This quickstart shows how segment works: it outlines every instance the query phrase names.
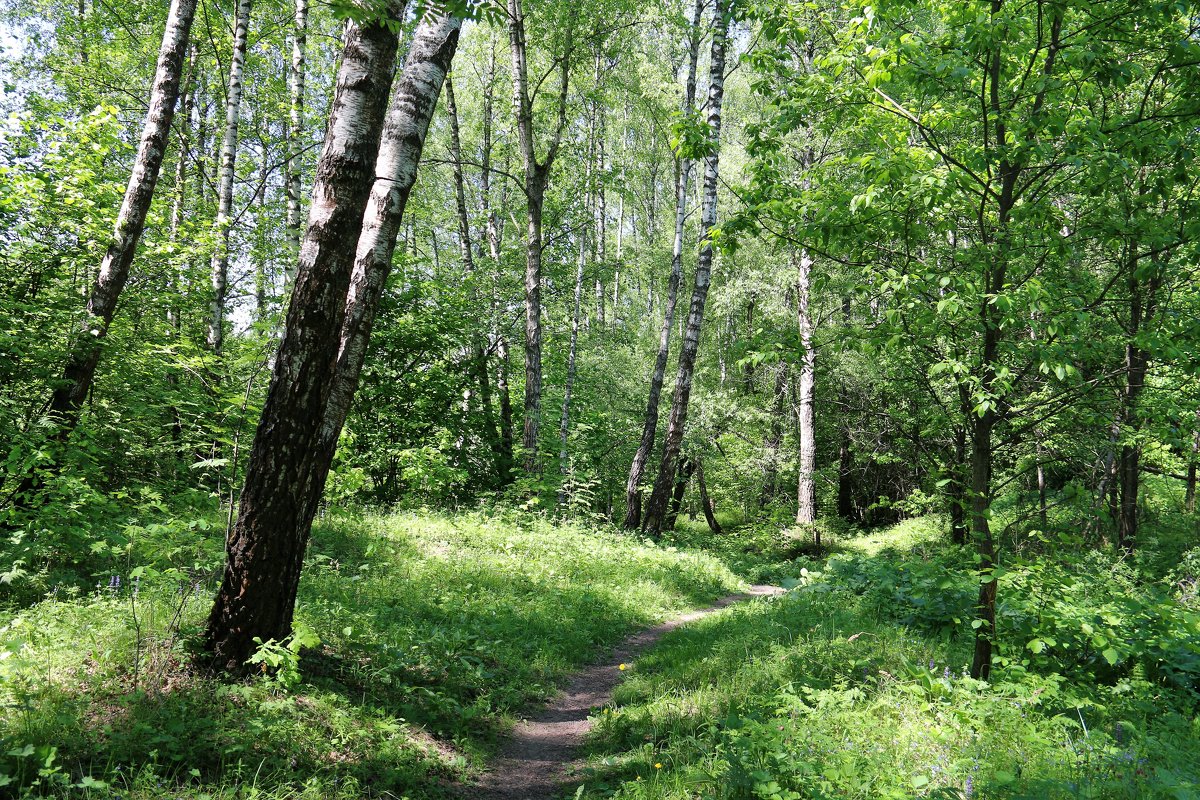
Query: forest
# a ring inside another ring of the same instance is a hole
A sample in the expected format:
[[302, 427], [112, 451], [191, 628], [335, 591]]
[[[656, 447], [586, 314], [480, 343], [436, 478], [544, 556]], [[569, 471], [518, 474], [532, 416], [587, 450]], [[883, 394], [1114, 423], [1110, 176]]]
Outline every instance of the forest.
[[0, 798], [660, 800], [1196, 800], [1200, 799], [1200, 7], [1195, 0], [138, 0], [0, 0]]

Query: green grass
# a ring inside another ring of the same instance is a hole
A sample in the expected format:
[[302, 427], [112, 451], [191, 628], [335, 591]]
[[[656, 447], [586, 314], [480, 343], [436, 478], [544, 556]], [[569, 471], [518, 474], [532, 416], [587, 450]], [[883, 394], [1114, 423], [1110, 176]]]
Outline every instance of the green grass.
[[119, 589], [106, 577], [92, 591], [60, 591], [33, 605], [0, 616], [0, 781], [5, 792], [80, 797], [391, 797], [434, 798], [478, 766], [517, 711], [550, 695], [560, 678], [627, 633], [740, 588], [740, 579], [712, 556], [522, 515], [444, 514], [430, 512], [328, 519], [315, 530], [302, 583], [296, 626], [321, 639], [297, 661], [284, 647], [272, 651], [299, 671], [292, 686], [281, 675], [231, 685], [188, 673], [187, 649], [208, 609], [212, 588], [195, 570], [219, 561], [220, 541], [190, 525], [137, 530]]
[[1200, 556], [1189, 521], [1163, 510], [1146, 529], [1143, 552], [1129, 563], [1079, 545], [1064, 522], [1060, 534], [1007, 548], [1000, 593], [1000, 657], [990, 685], [965, 677], [972, 642], [971, 609], [976, 589], [969, 552], [946, 544], [943, 519], [911, 520], [869, 535], [825, 524], [822, 556], [769, 525], [745, 526], [715, 538], [687, 520], [661, 543], [517, 513], [334, 515], [317, 525], [308, 555], [296, 621], [301, 657], [281, 642], [261, 651], [282, 669], [246, 682], [226, 684], [188, 671], [188, 654], [209, 605], [221, 550], [216, 519], [121, 525], [92, 557], [107, 570], [0, 613], [0, 780], [0, 794], [90, 798], [440, 798], [479, 769], [517, 713], [548, 697], [566, 675], [630, 632], [758, 581], [796, 587], [783, 598], [734, 606], [675, 632], [634, 664], [611, 706], [598, 712], [584, 797], [656, 800], [814, 800], [818, 798], [1071, 798], [1177, 800], [1200, 797], [1200, 727], [1196, 715], [1200, 677]]
[[855, 798], [1194, 798], [1200, 796], [1200, 726], [1196, 714], [1200, 624], [1195, 613], [1164, 588], [1111, 563], [1111, 554], [1073, 555], [1063, 564], [1013, 565], [1001, 584], [1001, 660], [989, 685], [965, 677], [973, 638], [969, 622], [975, 580], [961, 566], [970, 555], [947, 545], [939, 525], [912, 519], [886, 531], [838, 543], [842, 551], [806, 576], [802, 585], [779, 599], [731, 608], [671, 634], [656, 650], [640, 659], [610, 706], [597, 715], [585, 797], [762, 799]]

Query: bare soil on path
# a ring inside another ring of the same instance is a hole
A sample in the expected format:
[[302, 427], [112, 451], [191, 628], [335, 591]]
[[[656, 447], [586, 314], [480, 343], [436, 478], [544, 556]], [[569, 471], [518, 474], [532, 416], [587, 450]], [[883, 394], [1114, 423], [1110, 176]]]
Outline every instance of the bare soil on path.
[[619, 665], [630, 663], [670, 631], [731, 605], [748, 599], [778, 595], [785, 590], [773, 586], [753, 585], [745, 592], [725, 597], [707, 608], [693, 611], [629, 636], [611, 652], [573, 676], [561, 694], [532, 719], [519, 723], [497, 758], [475, 786], [465, 788], [460, 796], [475, 800], [555, 800], [577, 783], [582, 767], [581, 748], [591, 725], [589, 718], [592, 711], [608, 703], [622, 675]]

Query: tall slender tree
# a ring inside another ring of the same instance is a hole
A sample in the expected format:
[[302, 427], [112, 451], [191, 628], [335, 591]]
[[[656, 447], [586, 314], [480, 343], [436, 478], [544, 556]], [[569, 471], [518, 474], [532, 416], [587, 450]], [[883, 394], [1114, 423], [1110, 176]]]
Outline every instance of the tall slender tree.
[[[795, 287], [797, 322], [800, 345], [800, 357], [797, 401], [797, 418], [799, 438], [799, 458], [797, 488], [798, 499], [796, 521], [801, 526], [811, 525], [816, 518], [815, 483], [815, 436], [814, 411], [815, 353], [813, 338], [815, 326], [810, 302], [812, 259], [807, 250], [801, 249], [794, 257], [796, 268], [796, 283]], [[813, 528], [814, 542], [820, 547], [820, 528]]]
[[523, 0], [509, 0], [507, 5], [512, 71], [514, 113], [524, 176], [523, 187], [527, 203], [526, 264], [524, 280], [525, 312], [525, 373], [524, 424], [522, 440], [524, 472], [531, 475], [538, 471], [538, 451], [542, 397], [542, 284], [543, 238], [542, 227], [545, 197], [552, 168], [559, 152], [567, 122], [567, 106], [575, 20], [575, 11], [571, 13], [564, 36], [563, 50], [558, 59], [559, 83], [554, 127], [545, 154], [541, 159], [537, 157], [533, 113], [534, 94], [529, 81], [528, 51]]
[[207, 343], [211, 351], [219, 355], [223, 348], [230, 254], [230, 239], [236, 171], [236, 165], [243, 85], [252, 0], [237, 0], [225, 101], [225, 118], [220, 150], [217, 195], [218, 207], [214, 227], [217, 241], [210, 260], [211, 302], [208, 324]]
[[[650, 380], [649, 395], [638, 448], [635, 453], [626, 484], [626, 515], [622, 526], [632, 531], [640, 526], [642, 499], [641, 484], [649, 458], [655, 444], [662, 389], [669, 355], [669, 347], [682, 272], [683, 249], [692, 160], [689, 153], [681, 152], [676, 156], [675, 203], [675, 218], [671, 268], [668, 280], [663, 322], [660, 332], [654, 365]], [[706, 0], [695, 0], [688, 39], [688, 55], [686, 79], [681, 111], [684, 120], [689, 119], [695, 108], [697, 72], [702, 33], [701, 20]]]
[[726, 48], [730, 21], [729, 0], [716, 0], [713, 23], [713, 38], [710, 60], [710, 81], [707, 100], [708, 124], [701, 220], [703, 235], [694, 278], [692, 296], [681, 348], [675, 389], [659, 469], [642, 528], [655, 536], [668, 526], [666, 510], [684, 433], [701, 330], [710, 281], [713, 258], [712, 234], [716, 226], [720, 139], [724, 90]]
[[[196, 0], [173, 0], [166, 22], [138, 150], [113, 231], [88, 298], [84, 318], [69, 342], [60, 382], [51, 394], [47, 408], [56, 441], [65, 441], [77, 425], [81, 408], [92, 388], [104, 341], [117, 310], [146, 221], [169, 142], [171, 125], [179, 97], [191, 28], [197, 6]], [[16, 494], [26, 502], [40, 480], [31, 474], [23, 477]]]
[[287, 202], [286, 223], [288, 238], [294, 256], [298, 256], [302, 230], [301, 203], [301, 152], [304, 130], [304, 111], [308, 17], [308, 0], [295, 0], [291, 55], [288, 75], [289, 91], [289, 110], [287, 134], [287, 158], [285, 172], [285, 186]]

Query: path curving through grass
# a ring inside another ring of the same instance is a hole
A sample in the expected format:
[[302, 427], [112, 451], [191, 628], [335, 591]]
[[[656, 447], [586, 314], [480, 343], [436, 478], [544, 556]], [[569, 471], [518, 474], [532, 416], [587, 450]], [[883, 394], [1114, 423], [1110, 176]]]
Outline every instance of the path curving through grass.
[[563, 692], [534, 718], [520, 723], [486, 773], [462, 796], [490, 800], [551, 800], [562, 795], [577, 782], [583, 762], [581, 756], [584, 739], [591, 728], [590, 713], [609, 702], [622, 674], [622, 665], [631, 665], [638, 656], [653, 646], [667, 633], [738, 602], [781, 594], [786, 590], [774, 586], [752, 585], [744, 592], [722, 598], [709, 607], [687, 613], [629, 636], [609, 654], [572, 676]]

